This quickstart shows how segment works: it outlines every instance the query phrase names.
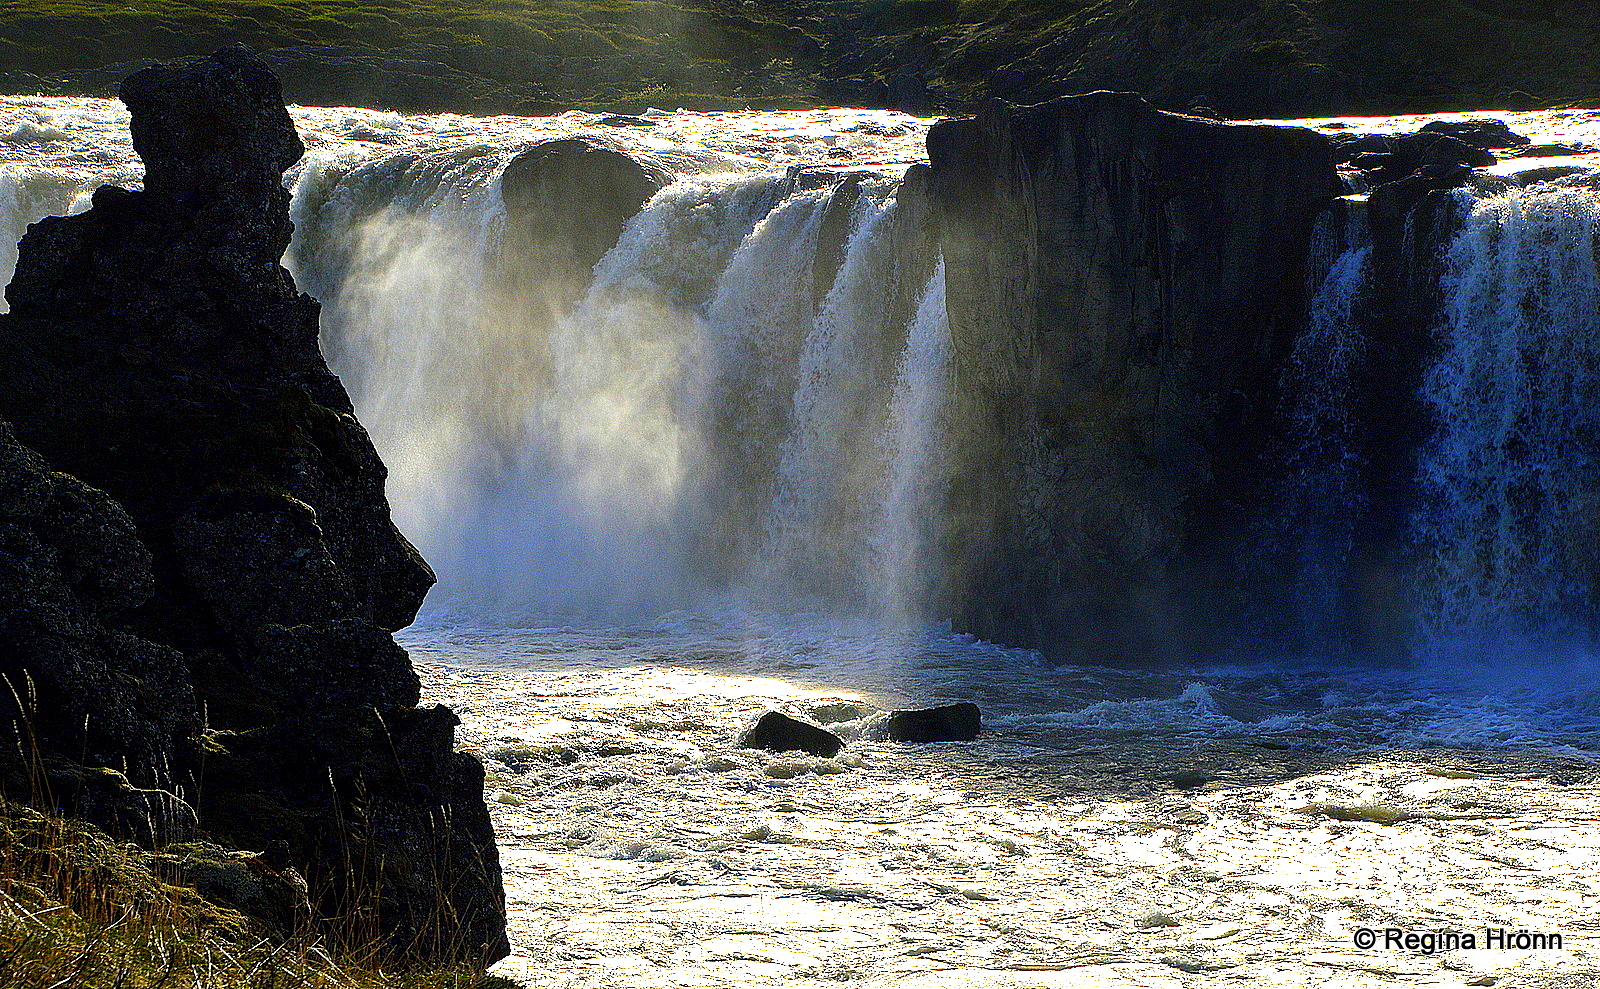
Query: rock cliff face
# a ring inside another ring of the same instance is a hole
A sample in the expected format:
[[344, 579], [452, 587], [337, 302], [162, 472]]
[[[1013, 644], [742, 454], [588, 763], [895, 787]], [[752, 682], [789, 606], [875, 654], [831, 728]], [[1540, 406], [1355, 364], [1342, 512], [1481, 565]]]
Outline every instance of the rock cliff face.
[[999, 107], [973, 118], [939, 122], [930, 133], [931, 194], [944, 257], [955, 366], [954, 448], [964, 453], [954, 485], [951, 560], [966, 561], [954, 580], [951, 605], [964, 629], [1002, 641], [1036, 646], [1059, 658], [1139, 662], [1185, 654], [1229, 631], [1213, 619], [1228, 602], [1242, 529], [1257, 489], [1279, 365], [1304, 310], [1304, 263], [1313, 218], [1338, 189], [1327, 139], [1302, 129], [1222, 124], [1155, 111], [1132, 94], [1096, 93], [1021, 109]]
[[292, 230], [280, 175], [303, 153], [272, 74], [248, 51], [234, 47], [203, 59], [142, 70], [122, 84], [136, 147], [148, 170], [142, 192], [103, 186], [84, 215], [40, 221], [25, 236], [0, 331], [0, 413], [32, 453], [0, 433], [0, 522], [4, 523], [6, 596], [35, 595], [0, 623], [6, 677], [24, 698], [43, 755], [123, 772], [133, 787], [159, 787], [185, 798], [206, 835], [250, 848], [283, 842], [329, 912], [366, 911], [401, 950], [490, 961], [506, 953], [500, 875], [476, 760], [452, 752], [453, 714], [443, 707], [419, 708], [417, 678], [390, 633], [412, 621], [433, 574], [388, 519], [384, 468], [317, 347], [318, 307], [278, 264]]
[[9, 794], [42, 792], [115, 829], [149, 843], [185, 836], [194, 824], [193, 812], [160, 788], [167, 768], [186, 766], [203, 719], [181, 654], [129, 631], [129, 617], [153, 593], [152, 557], [127, 513], [109, 496], [45, 465], [39, 456], [18, 444], [9, 428], [0, 423], [0, 585], [7, 603], [0, 615], [0, 669], [7, 682], [0, 685], [0, 709], [8, 728], [21, 706], [23, 732], [0, 750], [0, 786]]

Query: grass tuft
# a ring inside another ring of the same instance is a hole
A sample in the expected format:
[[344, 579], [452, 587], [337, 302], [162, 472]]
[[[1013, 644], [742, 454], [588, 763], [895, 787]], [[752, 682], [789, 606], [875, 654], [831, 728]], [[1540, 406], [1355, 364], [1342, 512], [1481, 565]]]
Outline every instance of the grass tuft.
[[516, 989], [516, 984], [463, 966], [425, 970], [385, 967], [374, 962], [378, 954], [359, 945], [334, 946], [310, 928], [276, 937], [236, 911], [207, 901], [194, 889], [163, 875], [162, 857], [113, 840], [92, 826], [0, 799], [0, 989], [371, 989]]

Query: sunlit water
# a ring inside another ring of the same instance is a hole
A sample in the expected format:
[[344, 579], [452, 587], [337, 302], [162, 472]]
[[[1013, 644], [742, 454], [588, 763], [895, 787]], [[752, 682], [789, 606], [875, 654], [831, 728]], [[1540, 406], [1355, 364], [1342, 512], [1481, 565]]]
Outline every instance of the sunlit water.
[[[297, 234], [286, 264], [325, 305], [324, 347], [390, 467], [395, 514], [444, 578], [405, 642], [432, 698], [461, 713], [460, 743], [482, 755], [506, 873], [516, 954], [501, 969], [536, 986], [722, 986], [864, 984], [906, 986], [1195, 985], [1223, 978], [1255, 985], [1538, 984], [1596, 973], [1600, 695], [1587, 654], [1517, 653], [1379, 669], [1326, 657], [1240, 656], [1159, 672], [1050, 667], [1036, 655], [949, 634], [917, 606], [932, 572], [950, 344], [941, 267], [902, 288], [894, 179], [921, 151], [928, 121], [875, 111], [476, 118], [297, 107], [309, 154], [289, 176]], [[679, 177], [632, 222], [580, 301], [557, 313], [516, 310], [490, 278], [505, 223], [498, 172], [519, 148], [574, 133], [633, 152]], [[99, 181], [137, 181], [121, 107], [107, 101], [0, 98], [0, 209], [11, 240], [46, 213], [82, 209]], [[1295, 413], [1333, 448], [1343, 425], [1332, 397], [1362, 359], [1348, 316], [1371, 251], [1358, 243], [1330, 256], [1294, 371], [1330, 382]], [[1564, 933], [1563, 951], [1418, 953], [1358, 950], [1351, 937], [1360, 926], [1465, 931], [1498, 926]], [[916, 747], [876, 739], [871, 722], [881, 711], [953, 701], [978, 702], [986, 729], [978, 742]], [[840, 270], [824, 284], [811, 254], [834, 189], [788, 182], [791, 167], [873, 172], [854, 210]], [[848, 742], [833, 760], [739, 750], [737, 731], [772, 707], [828, 725]], [[1539, 196], [1478, 206], [1479, 247], [1458, 246], [1459, 285], [1491, 286], [1499, 229], [1536, 233], [1547, 214]], [[1594, 140], [1591, 116], [1527, 117], [1537, 138]], [[1349, 479], [1336, 452], [1306, 466], [1307, 501]], [[1451, 352], [1462, 366], [1516, 366], [1462, 334]], [[1454, 311], [1463, 333], [1494, 307], [1463, 293]], [[1440, 451], [1438, 471], [1482, 470], [1483, 456]], [[1499, 265], [1520, 286], [1541, 277]]]
[[[1034, 655], [936, 632], [890, 633], [859, 621], [723, 614], [716, 618], [679, 615], [626, 627], [485, 628], [481, 623], [416, 627], [404, 635], [431, 696], [456, 706], [462, 743], [486, 759], [490, 805], [501, 840], [516, 954], [498, 969], [539, 986], [726, 986], [864, 984], [890, 986], [1189, 986], [1219, 977], [1250, 985], [1468, 984], [1485, 977], [1520, 986], [1597, 970], [1600, 829], [1594, 816], [1597, 696], [1584, 661], [1540, 685], [1508, 666], [1468, 682], [1457, 668], [1380, 672], [1285, 663], [1222, 665], [1151, 673], [1048, 667]], [[1480, 932], [1488, 926], [1563, 933], [1562, 951], [1373, 952], [1352, 943], [1360, 927]], [[913, 747], [874, 738], [871, 721], [881, 710], [968, 699], [983, 706], [985, 731], [977, 742]], [[737, 732], [769, 708], [826, 724], [848, 743], [833, 759], [738, 749]]]

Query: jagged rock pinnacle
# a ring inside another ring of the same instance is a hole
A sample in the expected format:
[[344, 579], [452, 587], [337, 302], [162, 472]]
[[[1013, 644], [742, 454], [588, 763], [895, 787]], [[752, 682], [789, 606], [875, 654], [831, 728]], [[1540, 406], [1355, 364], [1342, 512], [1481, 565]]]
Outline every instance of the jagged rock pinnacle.
[[145, 189], [156, 196], [192, 206], [209, 201], [225, 189], [267, 194], [279, 187], [282, 173], [304, 155], [303, 145], [286, 110], [277, 78], [248, 48], [236, 44], [205, 57], [149, 67], [128, 77], [120, 86], [119, 95], [130, 111], [133, 146], [146, 166]]

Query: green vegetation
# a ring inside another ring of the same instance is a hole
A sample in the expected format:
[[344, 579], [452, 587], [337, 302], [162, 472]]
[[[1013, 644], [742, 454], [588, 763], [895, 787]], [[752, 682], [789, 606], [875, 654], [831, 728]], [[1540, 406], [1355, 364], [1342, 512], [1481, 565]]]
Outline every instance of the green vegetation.
[[[1163, 107], [1182, 109], [1203, 105], [1232, 116], [1430, 111], [1498, 107], [1523, 108], [1600, 103], [1600, 7], [1586, 4], [1532, 4], [1515, 0], [892, 0], [809, 4], [828, 11], [822, 75], [828, 79], [891, 80], [897, 66], [916, 64], [947, 104], [970, 106], [993, 94], [1021, 103], [1100, 88], [1137, 90]], [[761, 2], [774, 12], [791, 5]]]
[[1600, 8], [1587, 4], [1534, 5], [1516, 0], [683, 0], [376, 0], [212, 0], [202, 3], [173, 0], [27, 0], [0, 3], [0, 86], [105, 92], [139, 62], [203, 52], [236, 40], [261, 50], [283, 77], [288, 98], [299, 102], [478, 112], [550, 112], [573, 107], [634, 111], [646, 106], [716, 108], [844, 103], [961, 111], [994, 96], [1025, 103], [1098, 88], [1132, 89], [1171, 109], [1204, 106], [1234, 116], [1600, 104]]
[[399, 109], [548, 112], [575, 106], [637, 108], [650, 103], [729, 107], [774, 102], [811, 89], [793, 59], [809, 50], [804, 32], [704, 7], [643, 0], [508, 0], [468, 3], [425, 0], [288, 0], [213, 0], [205, 3], [153, 0], [108, 4], [95, 0], [0, 3], [0, 71], [21, 82], [29, 75], [66, 80], [65, 90], [107, 92], [140, 62], [211, 51], [225, 43], [242, 42], [263, 53], [284, 80], [288, 99], [306, 103], [378, 105]]
[[204, 899], [172, 866], [175, 856], [154, 854], [112, 840], [89, 824], [49, 815], [0, 799], [0, 989], [40, 989], [53, 986], [77, 989], [475, 989], [518, 989], [517, 984], [463, 967], [443, 970], [385, 970], [364, 946], [316, 934], [307, 927], [287, 934], [267, 929], [229, 908]]

